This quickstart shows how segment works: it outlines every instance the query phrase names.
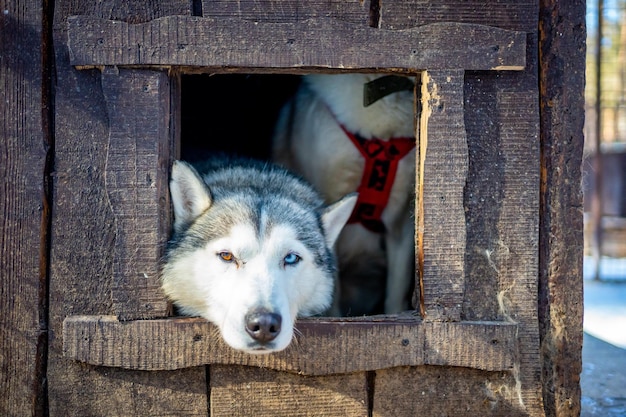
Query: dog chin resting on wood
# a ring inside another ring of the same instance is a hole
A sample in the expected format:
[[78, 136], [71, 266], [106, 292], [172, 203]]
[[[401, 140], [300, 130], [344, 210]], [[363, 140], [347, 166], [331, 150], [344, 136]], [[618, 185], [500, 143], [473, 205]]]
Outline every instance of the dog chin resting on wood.
[[414, 80], [408, 77], [365, 74], [315, 74], [304, 76], [302, 84], [296, 94], [282, 109], [273, 138], [274, 160], [299, 174], [312, 183], [329, 203], [351, 192], [358, 191], [359, 198], [348, 224], [343, 230], [337, 242], [340, 277], [332, 314], [354, 316], [366, 314], [395, 313], [408, 309], [411, 290], [415, 273], [414, 217], [412, 213], [415, 185], [415, 169]]
[[331, 304], [336, 271], [335, 257], [332, 248], [336, 239], [355, 206], [356, 195], [349, 195], [332, 205], [325, 205], [320, 197], [309, 184], [282, 168], [259, 161], [227, 159], [214, 159], [195, 166], [179, 161], [173, 163], [170, 189], [174, 211], [174, 228], [161, 271], [162, 287], [166, 295], [175, 303], [182, 314], [203, 317], [215, 324], [226, 343], [235, 349], [254, 354], [277, 352], [286, 348], [294, 337], [295, 318], [323, 313]]

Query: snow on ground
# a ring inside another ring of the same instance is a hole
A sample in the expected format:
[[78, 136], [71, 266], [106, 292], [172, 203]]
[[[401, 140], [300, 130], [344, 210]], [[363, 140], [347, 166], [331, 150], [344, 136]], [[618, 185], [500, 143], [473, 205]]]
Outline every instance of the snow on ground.
[[584, 331], [593, 336], [626, 350], [626, 259], [602, 258], [600, 272], [601, 280], [597, 281], [593, 279], [594, 264], [592, 258], [585, 258], [584, 267]]
[[584, 271], [584, 338], [582, 355], [583, 367], [581, 378], [582, 395], [581, 402], [581, 417], [626, 417], [626, 259], [603, 258], [601, 262], [601, 281], [593, 280], [594, 266], [591, 258], [585, 258]]

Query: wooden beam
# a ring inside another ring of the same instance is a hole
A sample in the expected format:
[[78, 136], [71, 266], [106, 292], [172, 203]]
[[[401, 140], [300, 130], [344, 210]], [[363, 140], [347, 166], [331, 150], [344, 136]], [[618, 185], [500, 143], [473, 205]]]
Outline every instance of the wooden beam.
[[[141, 370], [167, 370], [210, 364], [230, 364], [255, 366], [310, 375], [322, 375], [373, 370], [401, 366], [411, 366], [428, 364], [467, 367], [486, 370], [512, 370], [517, 358], [517, 325], [500, 322], [423, 322], [418, 319], [382, 318], [365, 320], [317, 319], [299, 320], [296, 325], [300, 334], [286, 351], [268, 355], [249, 355], [231, 349], [224, 344], [216, 327], [201, 318], [178, 318], [121, 322], [114, 316], [72, 316], [65, 319], [63, 336], [65, 357], [90, 364]], [[336, 352], [351, 352], [339, 356]]]
[[221, 19], [235, 18], [257, 22], [265, 22], [282, 23], [332, 17], [347, 22], [364, 25], [369, 22], [369, 2], [361, 1], [329, 0], [288, 1], [282, 0], [265, 0], [261, 3], [257, 0], [240, 0], [236, 2], [229, 0], [202, 0], [202, 16]]
[[387, 29], [404, 29], [444, 21], [470, 23], [532, 33], [537, 30], [537, 0], [447, 0], [443, 1], [421, 0], [385, 0], [381, 2], [380, 21], [380, 27]]
[[[522, 73], [466, 73], [466, 121], [470, 146], [470, 170], [465, 203], [469, 218], [466, 262], [472, 273], [467, 276], [463, 315], [466, 320], [495, 319], [518, 323], [520, 346], [516, 388], [521, 402], [530, 415], [541, 415], [543, 409], [541, 396], [540, 359], [537, 300], [538, 292], [538, 249], [540, 168], [539, 129], [539, 99], [537, 69], [535, 63]], [[529, 37], [528, 62], [537, 63], [536, 37]], [[493, 270], [492, 280], [484, 280], [480, 271]], [[491, 137], [492, 128], [497, 134]]]
[[114, 248], [112, 296], [114, 312], [122, 319], [165, 317], [168, 311], [168, 303], [160, 288], [159, 265], [170, 230], [168, 179], [170, 166], [173, 159], [173, 140], [170, 127], [170, 80], [168, 74], [162, 71], [118, 69], [107, 67], [102, 74], [102, 87], [108, 115], [109, 129], [105, 174], [105, 184], [109, 202], [114, 216], [115, 239]]
[[387, 0], [374, 2], [379, 9], [378, 13], [370, 13], [371, 2], [361, 1], [329, 0], [310, 0], [306, 2], [278, 0], [265, 0], [261, 2], [257, 0], [202, 0], [202, 16], [221, 19], [228, 18], [235, 18], [257, 22], [296, 22], [314, 18], [334, 17], [347, 22], [394, 30], [411, 28], [444, 21], [485, 25], [511, 30], [530, 32], [536, 31], [536, 16], [537, 0], [449, 0], [433, 2], [432, 0]]
[[408, 367], [377, 371], [373, 403], [373, 416], [452, 416], [509, 417], [545, 417], [540, 414], [532, 414], [520, 404], [515, 389], [515, 378], [512, 372], [487, 372], [474, 369], [428, 366]]
[[541, 51], [539, 65], [541, 140], [541, 178], [539, 246], [539, 309], [542, 362], [543, 395], [546, 417], [572, 417], [580, 415], [581, 405], [580, 375], [582, 371], [583, 317], [583, 207], [581, 187], [581, 163], [583, 158], [585, 106], [585, 1], [573, 1], [541, 0], [540, 5], [539, 47]]
[[48, 10], [42, 9], [42, 1], [3, 1], [0, 22], [0, 124], [0, 313], [0, 393], [0, 416], [46, 415], [46, 366], [48, 343], [47, 281], [48, 257], [48, 235], [51, 211], [50, 202], [52, 191], [50, 178], [54, 156], [51, 129], [52, 114], [49, 110], [52, 105], [48, 79], [52, 57], [46, 47], [51, 41], [42, 22], [46, 21]]
[[175, 16], [165, 17], [141, 24], [131, 24], [82, 16], [75, 16], [68, 19], [70, 59], [73, 65], [83, 67], [110, 65], [159, 66], [203, 66], [204, 70], [264, 68], [270, 70], [324, 68], [342, 70], [387, 68], [408, 70], [459, 68], [482, 70], [522, 70], [525, 66], [526, 35], [521, 32], [510, 31], [486, 26], [460, 23], [439, 23], [403, 30], [385, 30], [345, 23], [338, 20], [321, 18], [292, 23], [262, 23], [230, 18], [222, 19]]
[[366, 373], [352, 373], [343, 375], [313, 376], [300, 375], [255, 367], [214, 365], [210, 367], [210, 417], [238, 417], [261, 416], [283, 417], [304, 416], [332, 416], [361, 417], [367, 415], [368, 403]]
[[419, 160], [417, 174], [418, 194], [417, 209], [417, 227], [418, 273], [420, 277], [420, 303], [422, 312], [428, 320], [460, 320], [465, 286], [466, 219], [463, 201], [468, 169], [468, 149], [465, 130], [463, 93], [464, 89], [464, 70], [443, 71], [423, 71], [422, 76], [422, 103], [419, 134]]

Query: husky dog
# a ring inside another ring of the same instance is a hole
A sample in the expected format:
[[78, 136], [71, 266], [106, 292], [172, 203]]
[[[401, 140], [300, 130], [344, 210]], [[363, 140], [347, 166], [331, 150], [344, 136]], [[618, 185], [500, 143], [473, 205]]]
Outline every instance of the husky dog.
[[173, 236], [168, 246], [162, 272], [162, 289], [184, 315], [202, 316], [216, 325], [226, 343], [236, 349], [251, 353], [267, 353], [283, 350], [292, 341], [295, 318], [324, 312], [330, 306], [335, 283], [336, 261], [332, 247], [356, 203], [356, 195], [348, 196], [329, 206], [325, 206], [323, 201], [307, 183], [281, 168], [257, 161], [231, 161], [223, 160], [205, 164], [202, 177], [190, 164], [178, 161], [173, 164], [170, 185], [174, 214]]
[[[414, 81], [407, 77], [364, 74], [346, 74], [336, 75], [315, 74], [304, 76], [302, 85], [292, 100], [283, 107], [277, 123], [273, 140], [273, 160], [301, 175], [315, 187], [327, 201], [333, 201], [345, 194], [359, 190], [359, 200], [348, 224], [343, 230], [336, 245], [340, 271], [339, 310], [342, 315], [393, 313], [408, 309], [410, 290], [414, 277], [414, 222], [411, 209], [414, 200], [415, 164]], [[365, 86], [373, 90], [373, 99], [365, 104]], [[376, 87], [380, 90], [388, 89], [377, 95]]]

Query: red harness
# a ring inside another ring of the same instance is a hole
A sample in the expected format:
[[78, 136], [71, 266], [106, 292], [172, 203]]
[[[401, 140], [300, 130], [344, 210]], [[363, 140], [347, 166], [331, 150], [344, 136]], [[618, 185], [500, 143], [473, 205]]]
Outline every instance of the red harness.
[[348, 223], [360, 223], [371, 232], [382, 233], [386, 230], [381, 217], [388, 202], [390, 194], [395, 178], [399, 161], [415, 147], [415, 137], [404, 137], [392, 138], [386, 141], [377, 138], [367, 139], [348, 131], [344, 126], [340, 125], [342, 129], [360, 152], [365, 159], [365, 166], [361, 182], [357, 190], [359, 194], [356, 205]]

